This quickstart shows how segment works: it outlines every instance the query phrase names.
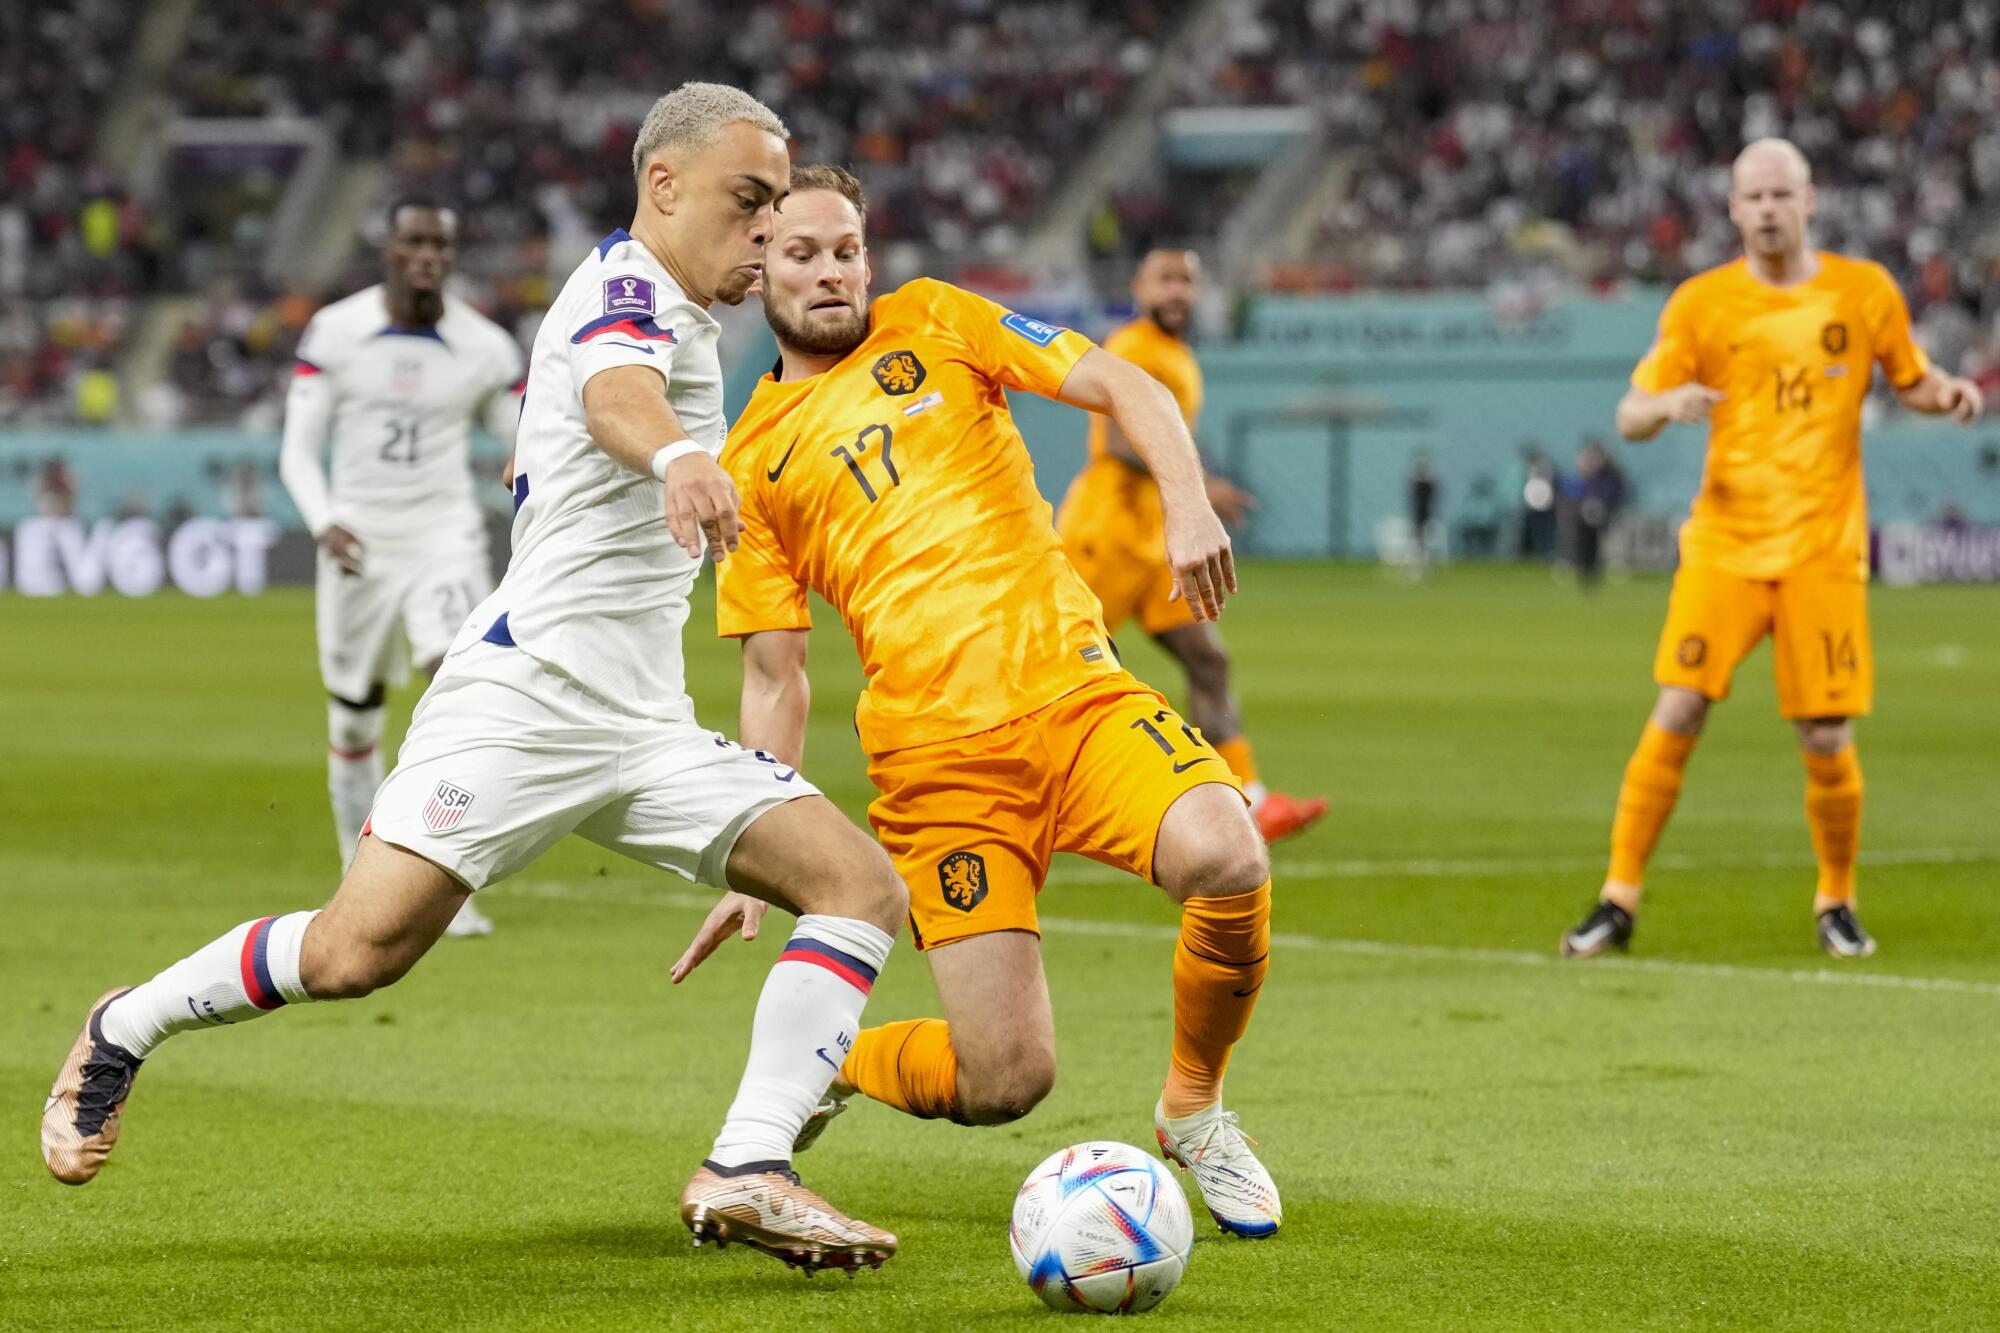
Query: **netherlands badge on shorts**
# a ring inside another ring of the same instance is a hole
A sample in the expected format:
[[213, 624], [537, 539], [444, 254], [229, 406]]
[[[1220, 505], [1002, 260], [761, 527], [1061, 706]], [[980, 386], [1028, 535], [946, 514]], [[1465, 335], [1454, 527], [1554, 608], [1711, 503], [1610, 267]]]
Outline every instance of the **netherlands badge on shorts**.
[[441, 781], [423, 811], [424, 823], [431, 833], [442, 833], [458, 826], [473, 799], [471, 793], [448, 782]]

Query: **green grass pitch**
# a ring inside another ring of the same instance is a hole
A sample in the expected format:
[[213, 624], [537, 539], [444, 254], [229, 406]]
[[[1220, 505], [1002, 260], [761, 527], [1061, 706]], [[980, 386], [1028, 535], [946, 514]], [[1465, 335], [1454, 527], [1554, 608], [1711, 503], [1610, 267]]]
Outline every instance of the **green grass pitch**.
[[[1651, 698], [1648, 668], [1666, 585], [1645, 579], [1588, 597], [1537, 572], [1454, 570], [1414, 588], [1356, 569], [1254, 565], [1226, 622], [1253, 738], [1272, 783], [1336, 799], [1332, 817], [1276, 854], [1278, 939], [1266, 995], [1230, 1075], [1230, 1095], [1285, 1190], [1286, 1230], [1259, 1244], [1201, 1231], [1186, 1281], [1151, 1319], [1176, 1327], [1994, 1327], [2000, 1313], [2000, 619], [1990, 590], [1881, 590], [1874, 599], [1880, 699], [1860, 741], [1868, 784], [1862, 917], [1883, 943], [1876, 960], [1835, 970], [1813, 947], [1801, 763], [1773, 704], [1767, 647], [1751, 659], [1694, 760], [1630, 960], [1564, 966], [1552, 948], [1594, 891], [1619, 771]], [[0, 600], [0, 1328], [1013, 1328], [1051, 1320], [1013, 1273], [1004, 1233], [1013, 1190], [1046, 1152], [1087, 1137], [1146, 1143], [1169, 1032], [1171, 912], [1155, 891], [1065, 859], [1042, 901], [1063, 1064], [1056, 1092], [1024, 1123], [975, 1131], [859, 1106], [802, 1163], [812, 1184], [903, 1238], [902, 1254], [879, 1274], [808, 1281], [742, 1249], [691, 1251], [674, 1205], [738, 1078], [752, 999], [783, 931], [728, 950], [679, 990], [665, 980], [708, 895], [573, 841], [484, 900], [500, 932], [442, 946], [404, 982], [379, 995], [175, 1041], [143, 1072], [114, 1162], [91, 1187], [69, 1190], [44, 1175], [34, 1137], [42, 1097], [87, 1002], [108, 984], [136, 980], [242, 919], [324, 900], [335, 872], [308, 597], [285, 591], [254, 600]], [[808, 772], [857, 816], [868, 794], [848, 717], [859, 675], [836, 618], [822, 614]], [[705, 598], [690, 633], [690, 676], [706, 721], [733, 731], [737, 651], [709, 638]], [[934, 1010], [926, 968], [903, 946], [868, 1011], [879, 1021]], [[1142, 642], [1128, 652], [1139, 675], [1178, 690], [1163, 658]]]

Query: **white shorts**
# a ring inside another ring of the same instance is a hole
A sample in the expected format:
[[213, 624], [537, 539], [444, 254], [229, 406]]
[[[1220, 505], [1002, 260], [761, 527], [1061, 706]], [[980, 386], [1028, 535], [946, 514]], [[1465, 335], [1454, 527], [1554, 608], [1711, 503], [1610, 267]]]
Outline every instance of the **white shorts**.
[[648, 865], [709, 885], [726, 888], [725, 864], [741, 832], [770, 808], [819, 791], [797, 771], [687, 721], [652, 720], [616, 708], [520, 649], [481, 641], [450, 657], [420, 702], [394, 769], [378, 792], [366, 832], [436, 863], [475, 891], [528, 865], [569, 832]]
[[323, 549], [318, 555], [316, 577], [316, 618], [320, 664], [324, 686], [330, 694], [355, 702], [367, 697], [376, 684], [399, 684], [406, 678], [410, 664], [428, 664], [443, 657], [467, 616], [493, 589], [484, 544], [464, 544], [417, 556], [371, 556], [362, 575], [345, 574]]

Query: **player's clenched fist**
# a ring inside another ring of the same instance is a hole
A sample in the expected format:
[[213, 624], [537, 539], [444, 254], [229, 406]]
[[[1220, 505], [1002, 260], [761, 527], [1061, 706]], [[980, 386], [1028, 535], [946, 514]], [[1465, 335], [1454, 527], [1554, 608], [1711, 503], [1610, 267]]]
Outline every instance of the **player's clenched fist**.
[[1237, 586], [1230, 541], [1213, 509], [1205, 503], [1196, 506], [1194, 512], [1169, 512], [1165, 521], [1168, 560], [1175, 574], [1176, 586], [1170, 597], [1185, 598], [1198, 620], [1218, 620], [1228, 594], [1235, 593]]
[[1671, 420], [1686, 424], [1695, 424], [1706, 420], [1715, 404], [1722, 401], [1726, 396], [1722, 391], [1697, 383], [1689, 383], [1664, 392], [1661, 398]]
[[704, 549], [719, 563], [738, 547], [740, 496], [730, 476], [706, 453], [693, 452], [676, 459], [667, 466], [665, 480], [665, 515], [674, 540], [692, 557], [699, 559]]
[[357, 576], [363, 573], [364, 550], [360, 539], [350, 530], [338, 524], [328, 526], [320, 535], [318, 542], [344, 574]]
[[1940, 385], [1938, 396], [1940, 410], [1950, 416], [1960, 426], [1970, 426], [1984, 413], [1983, 393], [1972, 380], [1956, 377], [1945, 377]]

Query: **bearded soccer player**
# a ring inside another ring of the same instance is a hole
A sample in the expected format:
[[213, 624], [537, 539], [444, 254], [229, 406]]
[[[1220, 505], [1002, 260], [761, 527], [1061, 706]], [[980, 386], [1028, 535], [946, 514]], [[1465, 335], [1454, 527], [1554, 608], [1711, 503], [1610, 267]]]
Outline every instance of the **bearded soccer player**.
[[[681, 1215], [698, 1239], [738, 1240], [804, 1268], [878, 1264], [895, 1251], [895, 1237], [839, 1213], [789, 1169], [794, 1144], [837, 1072], [824, 1052], [851, 1047], [865, 1000], [908, 904], [889, 859], [799, 774], [698, 727], [684, 686], [680, 634], [703, 551], [721, 559], [736, 542], [737, 492], [717, 462], [725, 431], [714, 303], [739, 303], [755, 281], [790, 167], [782, 122], [747, 92], [694, 82], [661, 97], [646, 116], [632, 150], [638, 197], [634, 220], [586, 254], [540, 325], [516, 446], [514, 551], [501, 585], [473, 612], [420, 705], [346, 875], [325, 911], [296, 911], [243, 923], [138, 986], [115, 989], [94, 1003], [44, 1108], [41, 1148], [51, 1173], [73, 1185], [95, 1178], [113, 1147], [140, 1064], [176, 1034], [247, 1022], [297, 1005], [358, 997], [399, 980], [437, 940], [467, 895], [529, 864], [570, 831], [652, 867], [774, 899], [801, 915], [757, 1002], [744, 1075], [714, 1147], [681, 1194]], [[605, 1019], [596, 1044], [631, 1078], [636, 1035]]]
[[[1189, 717], [1242, 782], [1260, 831], [1270, 843], [1300, 833], [1325, 814], [1326, 801], [1265, 790], [1230, 683], [1230, 660], [1215, 626], [1199, 618], [1190, 600], [1174, 597], [1175, 575], [1167, 560], [1161, 490], [1147, 463], [1114, 419], [1094, 414], [1090, 424], [1089, 462], [1073, 483], [1058, 513], [1057, 525], [1070, 560], [1100, 602], [1106, 627], [1114, 633], [1132, 619], [1179, 663], [1185, 675]], [[1204, 381], [1186, 337], [1200, 281], [1199, 260], [1190, 250], [1155, 248], [1142, 259], [1130, 288], [1140, 316], [1109, 335], [1103, 347], [1146, 371], [1170, 390], [1189, 431], [1194, 431], [1202, 405]], [[1228, 525], [1239, 526], [1254, 502], [1249, 495], [1221, 478], [1207, 477], [1204, 482], [1211, 503]]]
[[[1198, 622], [1213, 620], [1236, 585], [1228, 539], [1203, 490], [1199, 459], [1171, 396], [1147, 374], [1087, 341], [935, 280], [917, 280], [869, 305], [864, 197], [855, 178], [832, 167], [797, 168], [765, 259], [764, 304], [782, 355], [735, 424], [724, 460], [744, 495], [742, 546], [719, 574], [719, 631], [742, 640], [744, 742], [799, 763], [807, 718], [808, 588], [831, 601], [856, 641], [869, 679], [856, 722], [877, 791], [870, 821], [910, 887], [913, 934], [930, 961], [946, 1015], [863, 1030], [799, 1146], [804, 1148], [857, 1091], [912, 1115], [991, 1125], [1025, 1116], [1055, 1079], [1054, 1026], [1039, 949], [1035, 900], [1054, 850], [1075, 851], [1155, 882], [1183, 906], [1173, 967], [1174, 1038], [1154, 1127], [1166, 1154], [1192, 1172], [1217, 1223], [1238, 1235], [1267, 1236], [1280, 1226], [1279, 1194], [1222, 1100], [1223, 1071], [1250, 1018], [1268, 966], [1270, 864], [1236, 779], [1215, 749], [1118, 663], [1090, 592], [1065, 557], [1002, 390], [1012, 387], [1113, 416], [1160, 483], [1168, 560]], [[738, 895], [720, 902], [672, 973], [677, 982], [739, 924], [752, 934], [763, 905]]]
[[1835, 958], [1867, 957], [1876, 945], [1855, 917], [1855, 872], [1863, 789], [1851, 722], [1873, 704], [1873, 663], [1866, 612], [1867, 536], [1860, 433], [1862, 406], [1877, 364], [1905, 407], [1970, 425], [1984, 409], [1975, 385], [1935, 369], [1912, 339], [1905, 300], [1880, 265], [1809, 248], [1806, 228], [1816, 206], [1808, 163], [1789, 141], [1766, 139], [1747, 146], [1734, 164], [1729, 209], [1744, 241], [1744, 258], [1686, 280], [1668, 299], [1656, 338], [1617, 409], [1617, 429], [1631, 441], [1649, 440], [1671, 422], [1710, 424], [1704, 479], [1680, 538], [1681, 559], [1654, 663], [1660, 694], [1624, 776], [1613, 824], [1611, 863], [1596, 906], [1560, 943], [1565, 956], [1588, 957], [1630, 942], [1646, 864], [1679, 794], [1683, 773], [1712, 703], [1726, 698], [1735, 666], [1767, 634], [1773, 640], [1780, 709], [1796, 728], [1806, 771], [1805, 809], [1819, 868], [1813, 906], [1820, 946]]
[[[304, 332], [286, 407], [280, 475], [320, 548], [316, 584], [318, 649], [329, 719], [328, 782], [343, 868], [350, 861], [385, 769], [380, 749], [387, 684], [413, 662], [432, 677], [467, 614], [492, 591], [484, 516], [471, 488], [470, 423], [476, 415], [510, 441], [518, 420], [524, 363], [512, 336], [444, 289], [456, 259], [457, 216], [432, 200], [412, 197], [390, 207], [385, 280], [317, 311]], [[493, 926], [468, 897], [446, 934], [487, 935]], [[331, 435], [331, 488], [319, 456]]]

